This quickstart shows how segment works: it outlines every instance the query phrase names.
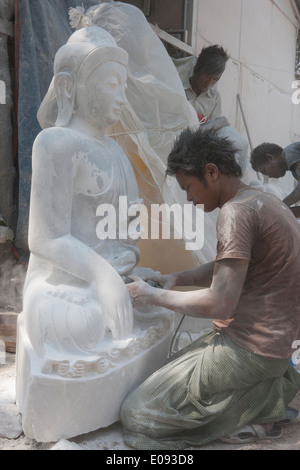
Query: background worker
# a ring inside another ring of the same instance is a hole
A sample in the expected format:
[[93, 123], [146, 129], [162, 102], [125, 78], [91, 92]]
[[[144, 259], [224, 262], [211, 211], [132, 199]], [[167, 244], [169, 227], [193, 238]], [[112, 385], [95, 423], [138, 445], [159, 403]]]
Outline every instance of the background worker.
[[[286, 418], [288, 410], [291, 417], [298, 417], [298, 411], [286, 408], [300, 388], [300, 376], [289, 363], [295, 341], [300, 338], [300, 263], [300, 231], [298, 222], [278, 198], [245, 185], [240, 181], [241, 171], [234, 158], [236, 150], [230, 141], [200, 127], [197, 131], [186, 130], [181, 134], [168, 159], [167, 174], [175, 176], [182, 190], [186, 191], [188, 201], [204, 205], [205, 213], [220, 208], [217, 224], [217, 255], [215, 261], [189, 271], [153, 277], [165, 289], [157, 289], [138, 279], [127, 287], [134, 303], [145, 302], [164, 307], [189, 316], [214, 319], [214, 331], [192, 343], [188, 349], [150, 377], [126, 398], [121, 411], [125, 442], [132, 447], [142, 449], [179, 449], [202, 445], [220, 438], [227, 442], [244, 443], [257, 439], [282, 437], [282, 428], [275, 423]], [[177, 285], [198, 286], [202, 289], [182, 292], [170, 289]]]
[[221, 98], [220, 94], [217, 89], [217, 83], [220, 79], [225, 69], [226, 63], [229, 58], [226, 51], [220, 46], [214, 45], [202, 49], [198, 59], [194, 56], [182, 59], [173, 59], [173, 60], [183, 84], [187, 98], [193, 106], [198, 114], [199, 120], [214, 120], [221, 116], [222, 111]]
[[300, 217], [300, 207], [290, 207], [299, 201], [300, 201], [300, 142], [295, 142], [284, 148], [284, 149], [276, 144], [270, 143], [264, 143], [256, 147], [252, 152], [250, 161], [253, 169], [270, 178], [280, 178], [284, 176], [290, 170], [294, 177], [298, 182], [295, 188], [283, 201], [292, 211], [296, 217]]

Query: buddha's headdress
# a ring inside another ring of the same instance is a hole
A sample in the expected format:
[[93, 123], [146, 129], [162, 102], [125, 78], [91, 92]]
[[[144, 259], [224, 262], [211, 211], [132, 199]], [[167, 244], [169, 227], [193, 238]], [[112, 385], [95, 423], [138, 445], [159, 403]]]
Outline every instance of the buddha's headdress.
[[127, 67], [128, 61], [128, 55], [126, 51], [118, 46], [113, 37], [105, 30], [97, 26], [92, 25], [79, 29], [72, 34], [66, 44], [61, 47], [56, 53], [54, 61], [54, 76], [52, 80], [47, 93], [38, 111], [38, 120], [42, 128], [53, 126], [57, 120], [58, 112], [58, 105], [55, 84], [55, 78], [60, 74], [68, 74], [73, 78], [75, 84], [82, 84], [88, 77], [98, 66], [107, 62], [117, 62]]

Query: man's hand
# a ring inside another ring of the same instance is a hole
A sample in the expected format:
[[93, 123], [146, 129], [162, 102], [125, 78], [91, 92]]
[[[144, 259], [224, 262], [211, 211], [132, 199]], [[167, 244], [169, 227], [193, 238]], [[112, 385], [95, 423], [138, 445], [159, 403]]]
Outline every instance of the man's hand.
[[143, 280], [137, 276], [131, 275], [130, 278], [134, 282], [126, 284], [129, 294], [134, 305], [143, 305], [151, 303], [151, 299], [155, 288], [151, 286]]
[[[177, 280], [177, 274], [169, 274], [163, 275], [158, 271], [154, 271], [148, 268], [135, 268], [132, 275], [129, 276], [132, 280], [134, 276], [142, 280], [147, 281], [153, 281], [148, 283], [155, 287], [160, 287], [164, 289], [169, 290], [176, 286]], [[157, 284], [156, 286], [153, 284]]]
[[152, 276], [150, 276], [152, 277], [144, 280], [146, 280], [153, 281], [159, 285], [162, 288], [166, 290], [171, 290], [176, 284], [176, 279], [175, 275], [171, 274], [161, 275], [163, 274], [156, 274]]

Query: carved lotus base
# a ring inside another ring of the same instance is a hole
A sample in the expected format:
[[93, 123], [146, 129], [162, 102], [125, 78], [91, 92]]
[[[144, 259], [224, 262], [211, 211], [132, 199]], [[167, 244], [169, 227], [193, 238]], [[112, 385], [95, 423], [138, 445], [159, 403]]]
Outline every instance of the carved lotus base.
[[154, 372], [166, 363], [172, 334], [173, 317], [170, 313], [159, 318], [143, 329], [142, 327], [135, 328], [131, 337], [121, 341], [107, 341], [105, 348], [102, 352], [90, 356], [67, 358], [63, 360], [53, 360], [49, 358], [43, 361], [37, 356], [32, 348], [24, 327], [23, 313], [18, 318], [16, 370], [17, 376], [17, 405], [22, 417], [23, 430], [26, 436], [39, 442], [55, 442], [62, 438], [70, 438], [108, 426], [119, 420], [119, 414], [122, 403], [127, 394]]

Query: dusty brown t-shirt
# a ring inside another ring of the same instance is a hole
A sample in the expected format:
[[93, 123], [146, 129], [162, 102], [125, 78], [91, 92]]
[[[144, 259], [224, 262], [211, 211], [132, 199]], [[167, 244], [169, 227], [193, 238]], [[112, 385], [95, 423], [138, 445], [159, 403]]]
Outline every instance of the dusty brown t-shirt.
[[217, 236], [218, 240], [216, 261], [228, 258], [243, 259], [250, 261], [245, 282], [238, 305], [231, 319], [226, 321], [214, 320], [215, 329], [223, 331], [236, 343], [246, 349], [263, 356], [276, 359], [289, 358], [294, 351], [293, 342], [300, 339], [300, 225], [287, 206], [274, 196], [248, 187], [239, 191], [236, 196], [224, 205], [220, 211], [217, 224]]

